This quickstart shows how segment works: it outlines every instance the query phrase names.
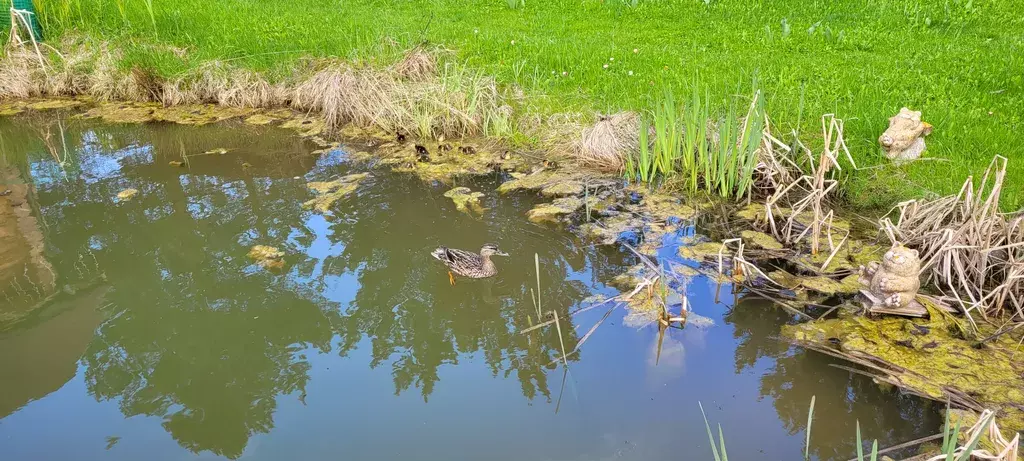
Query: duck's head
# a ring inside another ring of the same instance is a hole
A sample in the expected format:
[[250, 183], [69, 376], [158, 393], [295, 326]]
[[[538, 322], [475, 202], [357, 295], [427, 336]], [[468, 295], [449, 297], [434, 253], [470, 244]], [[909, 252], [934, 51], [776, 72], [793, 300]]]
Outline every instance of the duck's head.
[[495, 255], [500, 256], [509, 256], [508, 254], [500, 250], [496, 244], [486, 244], [482, 247], [480, 252], [481, 256], [491, 256]]

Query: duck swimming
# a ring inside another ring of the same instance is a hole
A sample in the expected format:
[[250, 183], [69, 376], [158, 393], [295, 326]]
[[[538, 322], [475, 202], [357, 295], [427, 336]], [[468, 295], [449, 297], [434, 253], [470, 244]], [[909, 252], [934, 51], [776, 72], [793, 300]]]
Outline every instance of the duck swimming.
[[479, 254], [464, 250], [447, 248], [442, 246], [434, 250], [431, 255], [446, 265], [449, 269], [449, 282], [454, 285], [454, 274], [471, 278], [487, 278], [497, 274], [497, 270], [490, 257], [495, 255], [500, 256], [509, 256], [500, 250], [496, 244], [484, 244]]

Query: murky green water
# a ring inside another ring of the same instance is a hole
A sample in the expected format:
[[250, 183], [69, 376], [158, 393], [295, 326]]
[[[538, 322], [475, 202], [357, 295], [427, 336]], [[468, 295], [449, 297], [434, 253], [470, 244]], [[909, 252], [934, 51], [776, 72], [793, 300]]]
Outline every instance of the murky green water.
[[[557, 362], [560, 346], [554, 328], [521, 336], [533, 309], [534, 253], [540, 254], [542, 305], [565, 312], [587, 306], [589, 297], [617, 293], [603, 284], [635, 262], [628, 252], [588, 246], [570, 233], [528, 223], [522, 216], [535, 199], [526, 195], [499, 198], [493, 191], [501, 178], [483, 178], [465, 184], [486, 192], [484, 217], [461, 214], [442, 194], [447, 188], [379, 170], [328, 217], [303, 210], [300, 203], [312, 197], [304, 184], [364, 170], [347, 162], [344, 150], [311, 157], [314, 147], [288, 131], [257, 127], [102, 126], [69, 119], [47, 118], [0, 119], [0, 193], [0, 207], [0, 459], [174, 460], [200, 458], [335, 460], [339, 459], [650, 460], [712, 459], [698, 403], [702, 402], [712, 423], [721, 423], [732, 459], [800, 459], [810, 398], [817, 396], [810, 452], [817, 459], [844, 460], [854, 454], [855, 421], [883, 446], [937, 432], [936, 406], [881, 390], [869, 380], [829, 366], [831, 359], [794, 349], [774, 338], [780, 325], [793, 319], [782, 311], [759, 301], [736, 301], [730, 290], [698, 277], [687, 290], [695, 312], [715, 320], [715, 326], [680, 330], [624, 325], [625, 310], [615, 310], [564, 368]], [[442, 267], [428, 255], [438, 244], [473, 249], [487, 242], [497, 243], [512, 257], [497, 260], [500, 275], [487, 281], [461, 280], [452, 288]], [[254, 244], [274, 245], [286, 251], [286, 269], [278, 275], [261, 269], [245, 256]], [[606, 314], [599, 308], [575, 316], [563, 329], [569, 348]], [[170, 167], [167, 162], [223, 146], [228, 154], [190, 157], [187, 168]], [[133, 201], [120, 202], [115, 195], [128, 187], [140, 190]]]

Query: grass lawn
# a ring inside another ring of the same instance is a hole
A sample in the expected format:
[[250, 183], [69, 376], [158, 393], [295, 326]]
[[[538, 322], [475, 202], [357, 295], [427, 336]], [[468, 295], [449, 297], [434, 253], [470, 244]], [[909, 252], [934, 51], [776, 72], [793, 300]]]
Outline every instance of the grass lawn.
[[[800, 130], [804, 139], [818, 136], [822, 113], [834, 113], [847, 121], [847, 141], [860, 167], [883, 165], [857, 172], [845, 188], [852, 202], [863, 207], [885, 206], [928, 190], [941, 193], [956, 192], [967, 175], [979, 175], [997, 153], [1011, 158], [1003, 209], [1014, 210], [1024, 205], [1024, 149], [1017, 137], [1024, 127], [1024, 12], [1010, 0], [653, 0], [527, 0], [522, 7], [510, 7], [506, 0], [35, 0], [50, 41], [75, 30], [106, 39], [126, 51], [127, 65], [140, 65], [168, 77], [212, 59], [228, 60], [279, 78], [289, 74], [302, 56], [334, 56], [390, 64], [401, 50], [425, 40], [452, 50], [451, 59], [524, 89], [531, 109], [546, 113], [566, 111], [602, 112], [648, 108], [665, 85], [684, 95], [696, 80], [722, 102], [736, 95], [749, 97], [754, 77], [767, 96], [767, 112], [781, 131]], [[935, 126], [926, 156], [944, 160], [918, 162], [900, 168], [885, 166], [876, 139], [902, 105], [924, 112], [923, 118]], [[162, 43], [189, 50], [184, 59], [178, 56]]]

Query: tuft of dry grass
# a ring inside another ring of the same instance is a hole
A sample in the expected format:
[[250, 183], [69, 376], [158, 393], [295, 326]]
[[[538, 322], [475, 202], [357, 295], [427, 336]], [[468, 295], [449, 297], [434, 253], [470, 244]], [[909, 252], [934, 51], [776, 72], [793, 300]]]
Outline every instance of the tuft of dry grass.
[[431, 54], [419, 47], [408, 50], [402, 60], [395, 64], [394, 71], [399, 75], [408, 80], [417, 81], [429, 80], [437, 75], [437, 63], [435, 57]]
[[375, 126], [389, 131], [408, 130], [423, 138], [454, 137], [481, 134], [499, 136], [511, 134], [513, 110], [492, 79], [468, 72], [459, 67], [447, 65], [436, 78], [423, 81], [406, 81], [393, 71], [354, 68], [346, 64], [334, 62], [325, 65], [295, 87], [291, 104], [298, 109], [322, 112], [328, 127], [334, 129], [348, 122], [366, 126]]
[[194, 72], [171, 81], [164, 82], [159, 92], [158, 100], [168, 106], [187, 104], [211, 103], [231, 107], [244, 107], [248, 108], [271, 107], [283, 105], [288, 101], [287, 91], [281, 87], [273, 85], [254, 72], [229, 66], [222, 62], [214, 61], [201, 67]]
[[958, 194], [932, 199], [912, 200], [900, 203], [896, 208], [898, 214], [894, 225], [890, 218], [882, 218], [881, 225], [891, 238], [919, 250], [925, 263], [922, 272], [947, 297], [955, 301], [969, 318], [975, 313], [985, 319], [1006, 315], [1024, 322], [1024, 213], [1005, 214], [999, 213], [999, 203], [1005, 180], [1008, 158], [996, 155], [976, 188], [972, 176], [967, 179]]
[[620, 112], [607, 116], [601, 114], [593, 125], [583, 130], [574, 152], [577, 161], [583, 165], [609, 172], [621, 172], [624, 167], [625, 158], [638, 150], [639, 140], [638, 131], [640, 127], [638, 114], [630, 112]]
[[12, 44], [0, 60], [0, 98], [91, 96], [100, 100], [155, 101], [168, 106], [207, 103], [233, 107], [259, 108], [287, 106], [323, 114], [328, 129], [334, 130], [346, 123], [392, 131], [410, 132], [422, 138], [457, 137], [476, 135], [508, 137], [515, 131], [515, 111], [521, 96], [500, 90], [493, 79], [451, 64], [439, 68], [433, 55], [420, 48], [410, 51], [402, 61], [387, 69], [359, 68], [338, 61], [319, 61], [301, 68], [285, 83], [271, 83], [257, 73], [214, 60], [186, 74], [166, 80], [143, 68], [124, 69], [122, 56], [102, 44], [68, 40], [62, 43], [63, 54], [55, 49], [46, 56], [39, 55], [29, 43]]

